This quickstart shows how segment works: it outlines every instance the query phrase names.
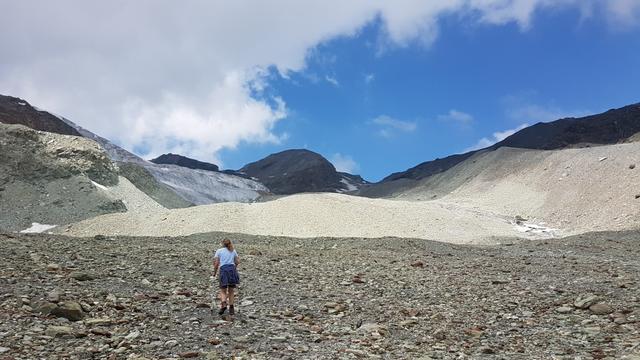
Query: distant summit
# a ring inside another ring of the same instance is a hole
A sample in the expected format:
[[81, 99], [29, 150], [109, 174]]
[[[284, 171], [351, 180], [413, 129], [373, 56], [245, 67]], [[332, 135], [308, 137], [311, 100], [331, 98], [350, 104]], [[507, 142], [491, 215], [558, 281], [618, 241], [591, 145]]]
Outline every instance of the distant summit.
[[219, 172], [219, 168], [217, 165], [193, 159], [177, 154], [167, 153], [169, 154], [164, 154], [150, 161], [156, 164], [170, 164], [188, 168], [192, 169], [196, 169]]
[[364, 181], [360, 177], [338, 172], [332, 164], [320, 154], [304, 149], [292, 149], [270, 155], [258, 161], [246, 165], [238, 171], [257, 179], [266, 186], [275, 194], [290, 194], [306, 192], [345, 192], [357, 190]]

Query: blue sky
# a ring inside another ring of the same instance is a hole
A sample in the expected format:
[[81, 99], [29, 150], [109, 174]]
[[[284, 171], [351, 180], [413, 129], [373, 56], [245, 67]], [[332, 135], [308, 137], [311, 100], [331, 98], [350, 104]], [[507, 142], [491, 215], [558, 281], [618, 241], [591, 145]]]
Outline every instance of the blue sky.
[[178, 153], [233, 169], [284, 149], [305, 148], [323, 154], [338, 167], [373, 181], [428, 160], [492, 144], [523, 126], [568, 116], [582, 116], [640, 101], [640, 1], [632, 0], [310, 0], [230, 1], [218, 0], [193, 0], [188, 7], [172, 0], [115, 0], [108, 2], [23, 0], [5, 3], [0, 16], [0, 93], [22, 97], [38, 107], [55, 112], [143, 157], [152, 158], [166, 152]]
[[[329, 159], [350, 158], [355, 163], [343, 165], [373, 182], [393, 172], [404, 170], [421, 162], [474, 148], [482, 138], [493, 139], [496, 133], [566, 116], [578, 116], [600, 112], [640, 101], [640, 31], [613, 31], [600, 21], [581, 22], [578, 12], [568, 11], [538, 15], [530, 29], [523, 31], [515, 24], [501, 26], [479, 25], [466, 26], [456, 16], [446, 19], [437, 40], [428, 48], [419, 44], [378, 50], [376, 42], [381, 30], [379, 22], [369, 25], [353, 37], [343, 37], [321, 44], [309, 54], [307, 69], [284, 78], [273, 72], [269, 82], [270, 92], [285, 98], [290, 111], [289, 117], [278, 123], [277, 132], [288, 134], [286, 140], [276, 145], [244, 145], [234, 150], [223, 151], [221, 156], [227, 166], [236, 167], [274, 152], [289, 148], [306, 148], [320, 153]], [[404, 129], [375, 123], [380, 116], [415, 125]]]

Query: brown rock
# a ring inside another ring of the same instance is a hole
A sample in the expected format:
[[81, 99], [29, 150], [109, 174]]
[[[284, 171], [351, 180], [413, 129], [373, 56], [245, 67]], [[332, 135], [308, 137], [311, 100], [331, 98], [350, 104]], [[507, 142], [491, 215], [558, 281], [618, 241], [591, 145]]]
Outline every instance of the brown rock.
[[412, 267], [420, 267], [420, 268], [424, 267], [424, 263], [423, 262], [418, 260], [419, 261], [415, 261], [412, 263], [411, 264]]
[[589, 310], [593, 313], [597, 315], [605, 315], [610, 314], [614, 311], [612, 307], [606, 304], [602, 303], [599, 303], [589, 306]]
[[67, 301], [69, 302], [64, 302], [59, 304], [56, 308], [51, 311], [51, 314], [58, 317], [62, 317], [72, 321], [78, 321], [84, 319], [84, 311], [79, 303], [75, 302]]
[[189, 352], [184, 352], [179, 354], [180, 357], [183, 358], [195, 358], [200, 356], [200, 353], [196, 351], [191, 351]]

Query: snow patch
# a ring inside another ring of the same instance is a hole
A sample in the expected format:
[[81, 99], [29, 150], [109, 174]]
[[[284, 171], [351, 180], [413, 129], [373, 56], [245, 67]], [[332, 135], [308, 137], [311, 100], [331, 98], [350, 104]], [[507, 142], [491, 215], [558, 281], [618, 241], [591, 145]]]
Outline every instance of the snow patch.
[[514, 228], [519, 232], [535, 235], [541, 235], [551, 237], [556, 237], [559, 230], [547, 227], [541, 224], [536, 224], [525, 222], [514, 222]]
[[358, 190], [358, 187], [356, 186], [347, 179], [343, 177], [340, 181], [342, 183], [346, 186], [346, 191], [353, 191]]
[[25, 106], [28, 104], [24, 102], [18, 102], [18, 105]]
[[93, 181], [91, 181], [91, 182], [94, 186], [103, 190], [108, 191], [108, 188], [105, 186]]
[[42, 233], [48, 230], [55, 228], [57, 225], [52, 225], [42, 224], [35, 222], [34, 222], [30, 228], [20, 231], [20, 233]]

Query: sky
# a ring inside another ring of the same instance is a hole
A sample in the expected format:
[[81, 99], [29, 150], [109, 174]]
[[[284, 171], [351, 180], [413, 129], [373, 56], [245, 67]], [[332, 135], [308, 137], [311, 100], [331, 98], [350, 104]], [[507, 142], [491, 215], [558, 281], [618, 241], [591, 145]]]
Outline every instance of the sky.
[[371, 182], [431, 159], [489, 146], [527, 125], [572, 116], [581, 116], [640, 102], [640, 0], [465, 0], [239, 1], [193, 0], [182, 2], [163, 0], [113, 1], [61, 0], [54, 2], [30, 0], [0, 0], [0, 94], [22, 97], [37, 107], [59, 114], [147, 159], [170, 151], [235, 169], [275, 152], [299, 147], [323, 154], [338, 170], [359, 174]]

